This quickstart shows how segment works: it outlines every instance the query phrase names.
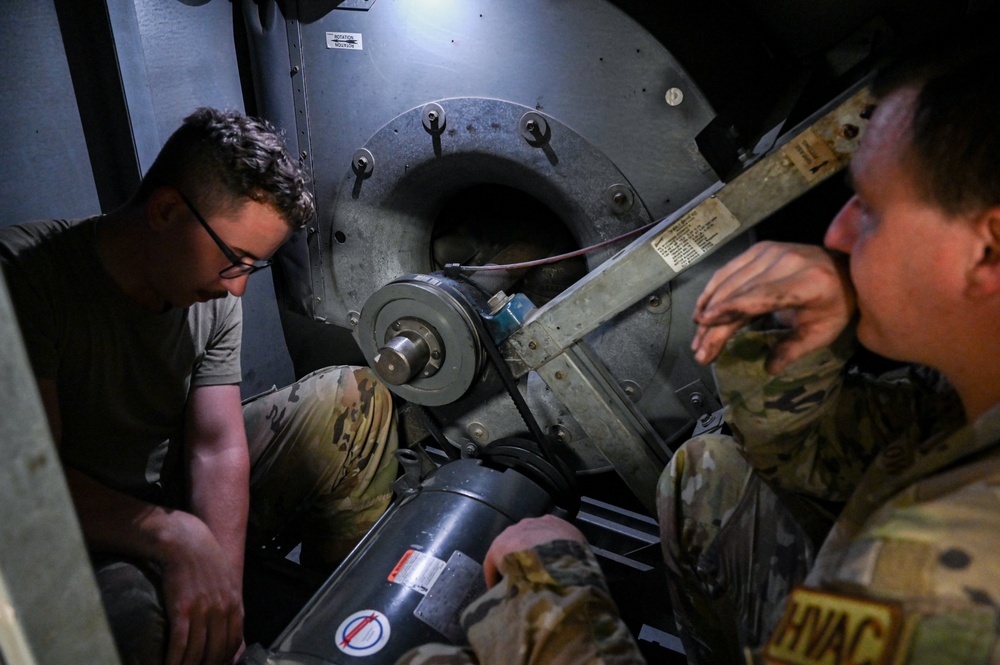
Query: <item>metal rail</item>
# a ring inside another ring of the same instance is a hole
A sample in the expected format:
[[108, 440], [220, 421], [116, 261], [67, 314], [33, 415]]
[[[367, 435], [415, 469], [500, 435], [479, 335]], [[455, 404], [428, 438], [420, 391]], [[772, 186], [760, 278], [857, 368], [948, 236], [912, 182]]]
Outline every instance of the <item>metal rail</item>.
[[536, 370], [648, 510], [655, 514], [655, 487], [666, 460], [672, 454], [598, 361], [587, 352], [581, 341], [584, 336], [773, 213], [845, 167], [856, 150], [874, 106], [868, 86], [863, 83], [846, 92], [783, 137], [773, 149], [728, 183], [715, 185], [680, 210], [666, 218], [612, 258], [527, 318], [523, 327], [507, 339], [502, 352], [517, 375]]

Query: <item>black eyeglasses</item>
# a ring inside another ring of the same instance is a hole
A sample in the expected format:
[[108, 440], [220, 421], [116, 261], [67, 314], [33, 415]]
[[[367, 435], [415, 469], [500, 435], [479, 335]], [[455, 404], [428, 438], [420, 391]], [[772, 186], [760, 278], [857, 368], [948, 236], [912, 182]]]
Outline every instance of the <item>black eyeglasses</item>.
[[233, 264], [219, 272], [220, 278], [229, 279], [241, 277], [269, 267], [273, 264], [271, 260], [248, 261], [245, 257], [241, 257], [231, 250], [213, 230], [187, 197], [180, 191], [180, 196], [194, 216], [207, 232], [225, 256]]

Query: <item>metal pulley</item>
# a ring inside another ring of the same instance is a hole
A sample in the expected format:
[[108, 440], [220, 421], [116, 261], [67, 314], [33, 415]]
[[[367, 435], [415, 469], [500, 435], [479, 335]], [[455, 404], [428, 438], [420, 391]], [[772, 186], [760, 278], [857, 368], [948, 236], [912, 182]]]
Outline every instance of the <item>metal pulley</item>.
[[364, 304], [355, 332], [360, 348], [376, 372], [392, 391], [409, 401], [428, 406], [449, 404], [464, 395], [479, 374], [484, 355], [481, 339], [474, 318], [479, 316], [478, 309], [485, 308], [486, 296], [470, 284], [437, 275], [410, 275], [391, 282], [374, 293]]

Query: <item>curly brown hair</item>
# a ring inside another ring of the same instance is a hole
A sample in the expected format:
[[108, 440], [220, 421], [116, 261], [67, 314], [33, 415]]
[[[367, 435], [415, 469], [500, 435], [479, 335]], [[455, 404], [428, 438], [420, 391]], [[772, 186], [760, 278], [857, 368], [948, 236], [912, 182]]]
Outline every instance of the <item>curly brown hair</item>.
[[313, 196], [307, 185], [307, 176], [295, 158], [290, 155], [280, 134], [269, 122], [234, 111], [200, 108], [184, 119], [183, 123], [168, 139], [142, 181], [136, 195], [137, 201], [145, 201], [156, 188], [169, 185], [178, 187], [208, 212], [237, 203], [246, 198], [274, 206], [293, 229], [303, 228], [316, 215]]

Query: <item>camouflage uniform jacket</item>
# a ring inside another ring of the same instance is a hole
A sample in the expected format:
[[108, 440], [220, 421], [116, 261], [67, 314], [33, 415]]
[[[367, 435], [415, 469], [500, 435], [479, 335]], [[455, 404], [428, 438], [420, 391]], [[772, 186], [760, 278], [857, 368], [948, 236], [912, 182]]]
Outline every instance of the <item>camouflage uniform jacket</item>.
[[755, 662], [794, 664], [884, 663], [898, 665], [1000, 663], [1000, 457], [1000, 404], [965, 426], [954, 393], [924, 371], [914, 370], [877, 380], [842, 372], [846, 345], [812, 354], [775, 379], [763, 373], [762, 361], [772, 333], [748, 333], [732, 340], [728, 356], [717, 365], [718, 379], [731, 410], [728, 415], [749, 459], [773, 485], [819, 497], [847, 501], [803, 585], [790, 594], [783, 616], [767, 645], [752, 657]]
[[463, 614], [462, 623], [471, 647], [431, 644], [413, 649], [397, 661], [397, 665], [471, 665], [476, 663], [502, 665], [629, 665], [645, 663], [633, 638], [620, 618], [595, 557], [587, 546], [574, 541], [554, 541], [531, 549], [508, 554], [501, 563], [502, 581], [470, 605]]

